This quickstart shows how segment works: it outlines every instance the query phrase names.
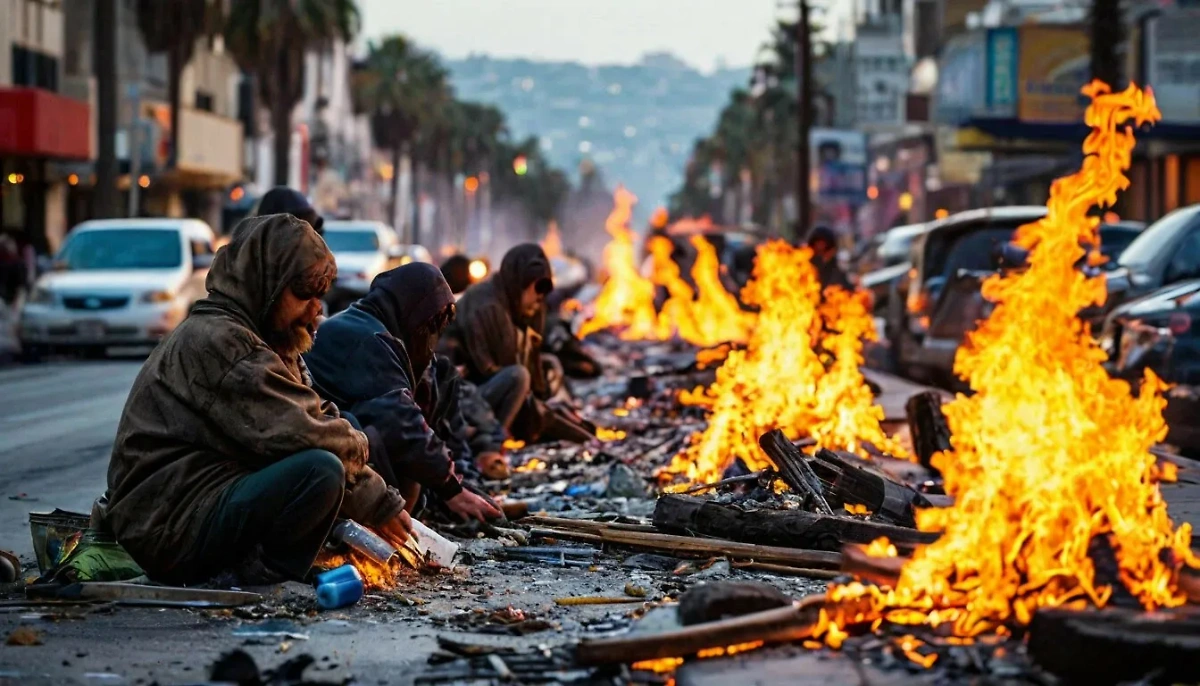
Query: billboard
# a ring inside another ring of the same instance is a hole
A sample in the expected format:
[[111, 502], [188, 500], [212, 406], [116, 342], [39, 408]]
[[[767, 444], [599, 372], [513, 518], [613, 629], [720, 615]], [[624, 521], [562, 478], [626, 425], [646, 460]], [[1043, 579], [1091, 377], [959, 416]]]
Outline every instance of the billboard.
[[1200, 34], [1200, 9], [1175, 8], [1167, 10], [1161, 15], [1148, 20], [1144, 35], [1145, 49], [1146, 81], [1152, 88], [1165, 123], [1188, 124], [1200, 124], [1200, 51], [1197, 47], [1197, 38]]
[[865, 201], [867, 184], [867, 136], [861, 131], [815, 128], [810, 131], [810, 149], [812, 157], [812, 168], [815, 172], [817, 181], [816, 195], [819, 201], [836, 201], [860, 203]]
[[1019, 51], [1017, 116], [1022, 122], [1041, 123], [1072, 123], [1082, 121], [1085, 102], [1079, 91], [1089, 80], [1089, 37], [1081, 26], [1025, 24], [1019, 28]]

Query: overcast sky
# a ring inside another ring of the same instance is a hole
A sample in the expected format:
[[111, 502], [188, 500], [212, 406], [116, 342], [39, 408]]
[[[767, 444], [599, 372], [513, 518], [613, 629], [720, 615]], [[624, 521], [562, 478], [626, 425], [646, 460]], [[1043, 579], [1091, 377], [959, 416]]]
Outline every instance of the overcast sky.
[[551, 60], [576, 60], [589, 64], [632, 63], [646, 52], [668, 50], [699, 69], [710, 71], [721, 58], [733, 67], [751, 64], [775, 17], [777, 0], [359, 0], [366, 38], [373, 39], [391, 32], [403, 32], [420, 43], [454, 59], [474, 52], [503, 57], [526, 57]]

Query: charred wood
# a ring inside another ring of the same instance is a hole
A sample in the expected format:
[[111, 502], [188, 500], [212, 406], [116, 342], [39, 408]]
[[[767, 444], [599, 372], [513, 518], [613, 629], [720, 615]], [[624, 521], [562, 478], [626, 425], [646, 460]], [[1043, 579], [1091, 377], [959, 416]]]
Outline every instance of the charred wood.
[[824, 495], [821, 482], [809, 464], [809, 460], [786, 436], [781, 430], [775, 429], [761, 436], [759, 440], [760, 445], [784, 481], [797, 493], [805, 496], [815, 511], [832, 516], [833, 510]]
[[655, 507], [654, 524], [658, 530], [679, 533], [692, 533], [766, 545], [837, 551], [846, 543], [867, 543], [880, 537], [887, 537], [899, 546], [927, 543], [936, 539], [936, 534], [855, 517], [822, 515], [801, 510], [784, 510], [762, 509], [747, 511], [738, 507], [698, 497], [672, 494], [660, 497]]
[[690, 588], [680, 596], [677, 610], [679, 622], [685, 626], [701, 624], [791, 605], [793, 600], [773, 586], [763, 582], [748, 582], [721, 581], [698, 584]]
[[951, 435], [949, 427], [941, 408], [943, 400], [942, 394], [937, 391], [926, 391], [910, 396], [905, 406], [913, 447], [919, 463], [923, 466], [932, 469], [931, 460], [934, 454], [951, 449]]
[[836, 453], [822, 448], [818, 449], [812, 462], [812, 469], [822, 482], [828, 500], [838, 508], [848, 504], [861, 504], [871, 511], [876, 519], [905, 527], [915, 527], [914, 506], [929, 507], [928, 501], [917, 491], [867, 467], [854, 464]]

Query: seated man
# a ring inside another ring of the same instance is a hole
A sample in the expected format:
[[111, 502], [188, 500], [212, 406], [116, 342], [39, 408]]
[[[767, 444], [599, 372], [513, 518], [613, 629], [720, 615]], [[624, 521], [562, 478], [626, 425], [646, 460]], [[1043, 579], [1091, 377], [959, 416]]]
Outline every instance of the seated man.
[[412, 263], [380, 274], [372, 283], [368, 294], [323, 324], [312, 351], [304, 356], [318, 390], [380, 435], [387, 457], [372, 462], [388, 483], [398, 486], [410, 504], [415, 504], [421, 487], [429, 490], [461, 517], [481, 519], [500, 515], [486, 500], [463, 488], [454, 463], [471, 459], [458, 402], [457, 373], [445, 358], [435, 363], [434, 351], [443, 328], [454, 318], [454, 296], [438, 268], [426, 263]]
[[552, 410], [542, 402], [551, 395], [540, 353], [546, 314], [544, 306], [546, 296], [553, 288], [550, 263], [538, 244], [521, 244], [506, 252], [498, 271], [490, 278], [469, 288], [459, 300], [459, 316], [447, 333], [446, 350], [464, 363], [468, 371], [467, 379], [478, 385], [479, 393], [492, 407], [496, 417], [514, 438], [531, 442], [537, 440], [570, 440], [583, 443], [593, 435], [578, 422]]
[[366, 465], [371, 442], [306, 384], [307, 372], [299, 355], [310, 347], [322, 297], [336, 274], [334, 259], [321, 238], [304, 222], [284, 214], [246, 219], [235, 229], [231, 242], [217, 253], [205, 283], [209, 295], [195, 304], [183, 323], [155, 349], [139, 373], [122, 412], [108, 473], [107, 504], [93, 513], [153, 578], [174, 583], [198, 583], [232, 570], [246, 583], [305, 578], [339, 512], [402, 542], [411, 526], [402, 498]]

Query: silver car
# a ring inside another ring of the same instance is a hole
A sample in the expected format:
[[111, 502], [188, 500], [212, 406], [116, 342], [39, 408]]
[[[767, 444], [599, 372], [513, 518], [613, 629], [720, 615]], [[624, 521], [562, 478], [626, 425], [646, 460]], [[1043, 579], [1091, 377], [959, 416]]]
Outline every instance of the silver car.
[[214, 255], [214, 232], [205, 222], [193, 219], [148, 218], [87, 221], [73, 229], [55, 258], [53, 270], [39, 278], [20, 315], [19, 334], [24, 354], [31, 356], [50, 350], [101, 351], [109, 347], [154, 345], [181, 323], [192, 303], [205, 295], [204, 280]]
[[338, 312], [367, 293], [374, 278], [383, 272], [410, 262], [432, 262], [431, 256], [423, 246], [401, 244], [395, 231], [383, 222], [360, 220], [328, 221], [324, 224], [324, 238], [336, 261], [338, 273], [334, 288], [326, 299], [331, 312]]

